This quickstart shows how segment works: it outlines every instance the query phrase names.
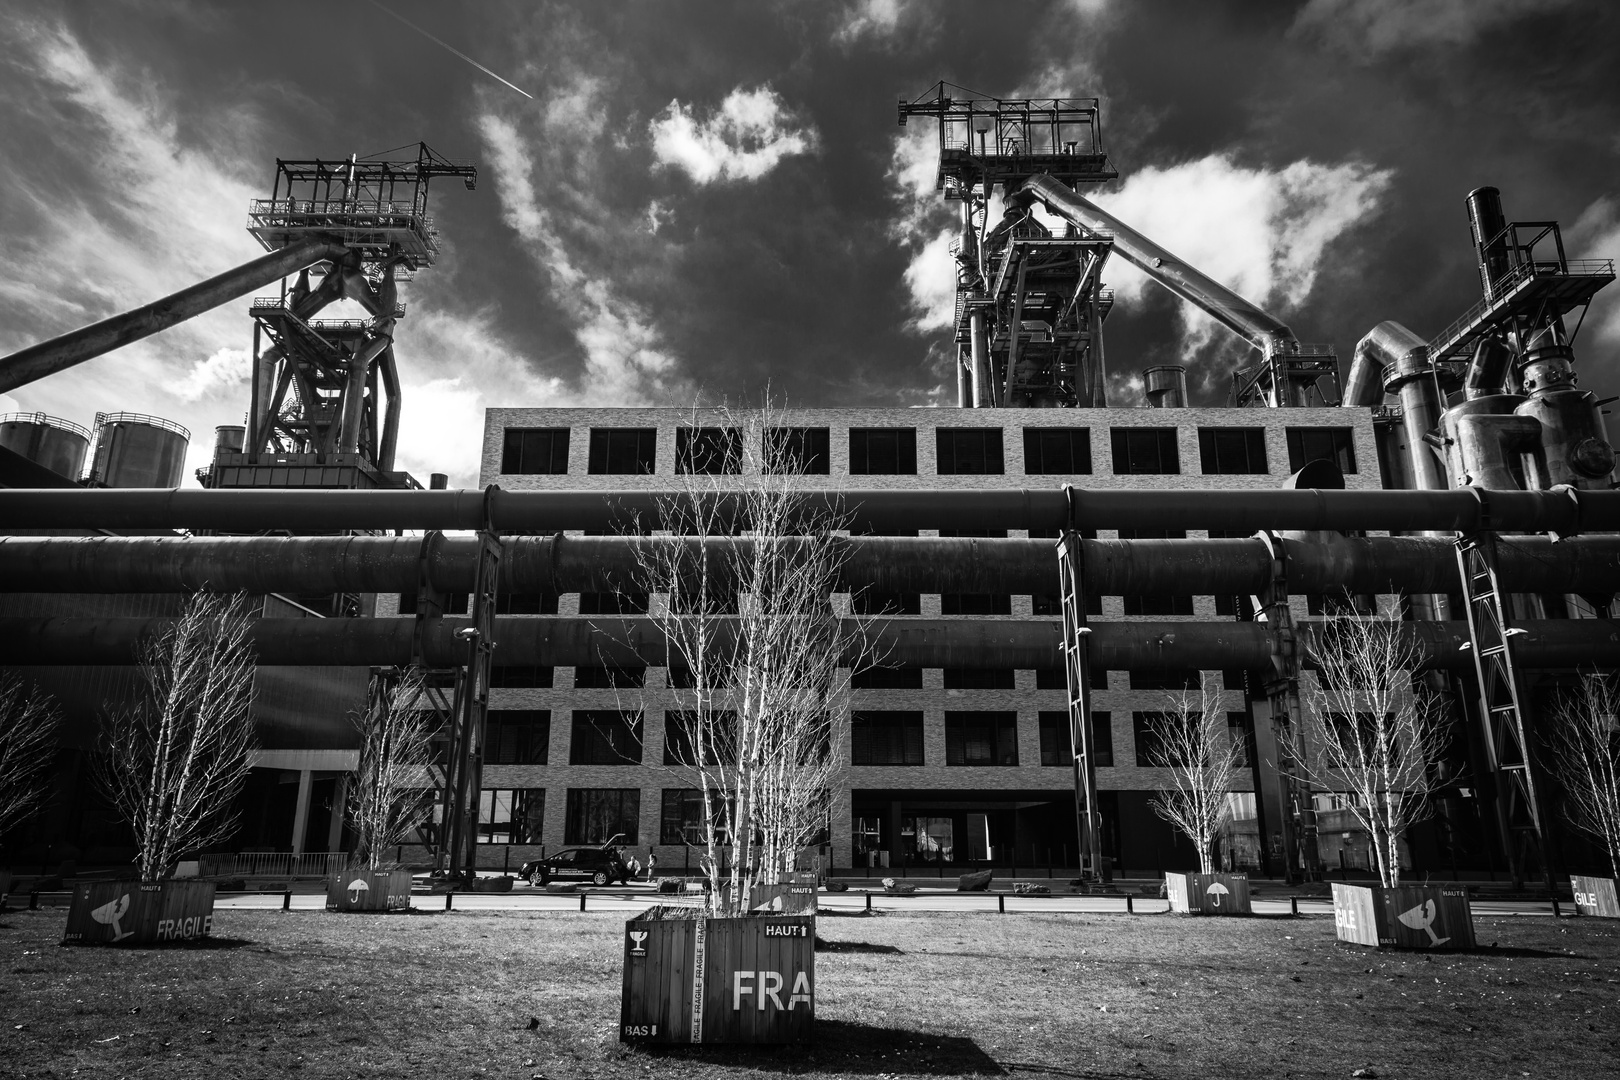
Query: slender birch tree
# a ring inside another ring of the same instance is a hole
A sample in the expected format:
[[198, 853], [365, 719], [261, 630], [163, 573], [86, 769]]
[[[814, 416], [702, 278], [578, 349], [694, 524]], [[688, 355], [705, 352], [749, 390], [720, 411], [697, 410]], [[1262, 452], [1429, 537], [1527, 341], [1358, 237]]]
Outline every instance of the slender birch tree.
[[[694, 450], [680, 475], [681, 489], [657, 508], [667, 536], [641, 544], [637, 589], [666, 598], [650, 612], [666, 641], [678, 721], [664, 732], [670, 759], [701, 800], [702, 867], [709, 881], [711, 910], [720, 915], [746, 911], [753, 885], [776, 883], [829, 825], [829, 800], [839, 784], [848, 726], [849, 662], [867, 651], [867, 623], [835, 612], [831, 601], [848, 548], [837, 532], [847, 524], [841, 513], [805, 499], [801, 450], [780, 434], [769, 408], [736, 414], [721, 409], [722, 445]], [[696, 414], [689, 446], [699, 446]]]
[[431, 807], [434, 796], [430, 773], [437, 716], [428, 706], [423, 673], [419, 668], [406, 668], [401, 674], [390, 670], [374, 670], [370, 678], [366, 710], [351, 716], [362, 738], [356, 768], [348, 799], [350, 820], [356, 839], [353, 863], [373, 872], [381, 868], [389, 849], [405, 843]]
[[1614, 673], [1583, 672], [1579, 688], [1560, 697], [1548, 715], [1549, 723], [1543, 727], [1543, 761], [1565, 790], [1564, 810], [1573, 825], [1602, 842], [1610, 859], [1610, 873], [1620, 879], [1620, 687]]
[[1243, 746], [1230, 737], [1223, 720], [1220, 692], [1203, 677], [1198, 686], [1168, 696], [1168, 707], [1153, 724], [1155, 740], [1146, 757], [1150, 764], [1168, 771], [1172, 784], [1159, 789], [1150, 803], [1155, 813], [1188, 838], [1198, 851], [1201, 873], [1215, 873], [1214, 844], [1231, 817], [1230, 793], [1242, 759]]
[[60, 721], [60, 710], [51, 696], [12, 673], [0, 671], [0, 837], [29, 817], [44, 800], [49, 788], [51, 767], [57, 750], [57, 733]]
[[1316, 679], [1304, 680], [1305, 750], [1300, 766], [1314, 786], [1347, 795], [1347, 811], [1370, 836], [1374, 864], [1384, 886], [1400, 883], [1398, 843], [1407, 830], [1432, 812], [1432, 794], [1439, 783], [1432, 767], [1441, 758], [1448, 743], [1444, 713], [1437, 695], [1415, 676], [1424, 658], [1418, 645], [1399, 620], [1385, 616], [1359, 617], [1346, 616], [1324, 620], [1308, 638], [1307, 653], [1316, 668]]
[[156, 881], [171, 877], [182, 855], [224, 840], [234, 831], [237, 819], [235, 801], [250, 771], [254, 734], [251, 708], [255, 663], [247, 598], [198, 592], [187, 600], [179, 617], [162, 633], [141, 643], [141, 665], [148, 692], [126, 707], [103, 715], [94, 771], [101, 788], [135, 831], [141, 880]]

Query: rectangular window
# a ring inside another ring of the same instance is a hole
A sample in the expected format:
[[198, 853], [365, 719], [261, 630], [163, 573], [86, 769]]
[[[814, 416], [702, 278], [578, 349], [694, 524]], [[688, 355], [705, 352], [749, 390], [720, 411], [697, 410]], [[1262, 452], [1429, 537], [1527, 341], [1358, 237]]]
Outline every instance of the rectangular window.
[[1003, 430], [999, 428], [970, 428], [936, 427], [936, 470], [939, 475], [998, 475], [1004, 473], [1003, 446]]
[[851, 719], [852, 747], [852, 765], [924, 765], [923, 735], [924, 713], [917, 712], [863, 711], [853, 713]]
[[851, 689], [899, 689], [918, 690], [922, 689], [922, 669], [918, 667], [871, 667], [851, 672]]
[[622, 475], [651, 474], [655, 472], [656, 452], [656, 428], [591, 428], [587, 471], [592, 474]]
[[941, 615], [1009, 615], [1011, 611], [1011, 597], [1007, 594], [941, 594]]
[[[1184, 767], [1189, 763], [1174, 750], [1172, 734], [1176, 725], [1182, 722], [1179, 714], [1161, 711], [1133, 712], [1133, 722], [1136, 752], [1136, 764], [1140, 767]], [[1202, 713], [1193, 712], [1191, 722], [1200, 724]]]
[[1264, 474], [1268, 472], [1264, 429], [1247, 427], [1220, 427], [1216, 428], [1200, 428], [1198, 432], [1202, 472], [1207, 475], [1220, 474]]
[[478, 842], [482, 844], [537, 844], [542, 843], [545, 795], [545, 788], [498, 789], [484, 788], [479, 794]]
[[1016, 712], [945, 712], [947, 764], [951, 766], [1016, 766], [1018, 761]]
[[1180, 472], [1176, 429], [1172, 427], [1116, 427], [1111, 429], [1113, 472], [1119, 475], [1158, 474], [1175, 474]]
[[557, 614], [558, 608], [558, 595], [553, 592], [514, 592], [500, 591], [497, 595], [496, 614], [526, 615]]
[[1015, 669], [1007, 668], [984, 669], [976, 668], [945, 668], [943, 671], [944, 689], [973, 690], [1010, 690], [1015, 688]]
[[596, 666], [582, 666], [575, 667], [574, 688], [589, 689], [612, 689], [641, 687], [645, 685], [646, 667]]
[[636, 765], [642, 763], [643, 723], [641, 714], [606, 710], [578, 710], [573, 713], [570, 752], [570, 765]]
[[612, 614], [645, 615], [649, 608], [649, 596], [645, 593], [617, 592], [581, 592], [579, 596], [578, 612], [582, 615], [608, 615]]
[[737, 722], [735, 713], [727, 711], [709, 711], [707, 724], [700, 728], [698, 721], [700, 714], [694, 711], [672, 711], [665, 712], [664, 747], [663, 761], [666, 766], [698, 766], [700, 749], [704, 760], [702, 764], [715, 765], [734, 760]]
[[1024, 433], [1025, 469], [1026, 475], [1067, 475], [1090, 474], [1092, 470], [1090, 428], [1025, 428]]
[[484, 761], [489, 764], [547, 764], [550, 734], [550, 712], [546, 710], [492, 710], [487, 711]]
[[553, 667], [538, 665], [503, 665], [490, 668], [490, 688], [549, 688], [553, 686]]
[[[1064, 668], [1036, 668], [1036, 689], [1041, 690], [1068, 690], [1067, 675]], [[1095, 665], [1087, 665], [1090, 675], [1091, 689], [1108, 689], [1108, 671]]]
[[849, 433], [849, 471], [851, 475], [912, 475], [916, 473], [916, 431], [912, 428], [850, 428]]
[[676, 451], [675, 470], [677, 474], [719, 475], [740, 473], [742, 461], [741, 430], [734, 428], [710, 427], [683, 427], [676, 429]]
[[[1060, 617], [1062, 613], [1061, 596], [1057, 592], [1043, 594], [1034, 594], [1031, 598], [1032, 616]], [[1089, 616], [1102, 616], [1102, 601], [1099, 595], [1088, 593], [1085, 598], [1085, 613]]]
[[920, 615], [920, 594], [914, 593], [879, 592], [867, 587], [851, 594], [852, 610], [854, 614], [874, 616], [885, 615]]
[[[1068, 712], [1064, 711], [1041, 711], [1039, 715], [1041, 750], [1041, 765], [1046, 766], [1072, 766], [1073, 762]], [[1110, 712], [1095, 711], [1091, 714], [1093, 763], [1094, 768], [1113, 767], [1113, 744]]]
[[1351, 429], [1345, 427], [1296, 428], [1291, 426], [1286, 430], [1291, 472], [1297, 472], [1312, 460], [1327, 460], [1336, 464], [1343, 473], [1350, 474], [1357, 472]]
[[1253, 737], [1249, 715], [1245, 712], [1229, 711], [1227, 715], [1228, 736], [1237, 748], [1237, 766], [1246, 768], [1250, 766], [1253, 760]]
[[768, 473], [795, 475], [827, 475], [830, 471], [830, 429], [823, 427], [780, 427], [767, 429], [765, 436], [764, 470]]
[[[696, 788], [666, 789], [662, 792], [660, 844], [702, 846], [706, 843], [704, 824], [704, 803], [702, 790]], [[719, 815], [723, 809], [718, 804], [718, 792], [713, 794], [715, 814]]]
[[501, 473], [509, 475], [566, 475], [568, 467], [569, 428], [509, 428], [504, 431]]
[[626, 846], [639, 845], [639, 812], [640, 790], [633, 788], [611, 789], [591, 789], [569, 788], [567, 794], [564, 843], [572, 845], [597, 845], [612, 842]]
[[1243, 669], [1223, 669], [1221, 674], [1222, 682], [1222, 689], [1244, 691], [1248, 690], [1248, 672]]
[[1201, 683], [1201, 672], [1194, 669], [1143, 669], [1129, 672], [1129, 688], [1135, 690], [1161, 690], [1175, 692], [1186, 690], [1197, 691]]

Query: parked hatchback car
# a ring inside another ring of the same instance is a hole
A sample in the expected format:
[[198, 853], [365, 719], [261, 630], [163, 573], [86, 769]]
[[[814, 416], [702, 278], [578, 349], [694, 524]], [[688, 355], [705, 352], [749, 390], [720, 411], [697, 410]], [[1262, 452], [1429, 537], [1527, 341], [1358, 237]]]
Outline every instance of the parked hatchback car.
[[616, 882], [628, 882], [630, 875], [629, 869], [616, 849], [595, 847], [564, 849], [544, 859], [523, 863], [519, 874], [533, 885], [540, 886], [554, 880], [586, 880], [596, 885], [606, 885]]

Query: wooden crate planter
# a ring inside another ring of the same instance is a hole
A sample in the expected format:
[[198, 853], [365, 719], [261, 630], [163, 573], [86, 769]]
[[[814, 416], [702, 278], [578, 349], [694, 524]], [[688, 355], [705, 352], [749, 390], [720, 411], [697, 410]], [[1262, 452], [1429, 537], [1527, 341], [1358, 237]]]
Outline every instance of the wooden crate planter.
[[814, 918], [807, 915], [707, 918], [684, 908], [654, 907], [626, 924], [620, 1030], [621, 1042], [797, 1044], [811, 1040], [814, 1016]]
[[1389, 887], [1332, 883], [1335, 926], [1339, 941], [1385, 948], [1469, 950], [1476, 945], [1467, 888], [1459, 885], [1418, 885]]
[[1572, 876], [1571, 880], [1574, 902], [1579, 914], [1613, 918], [1620, 918], [1620, 899], [1617, 895], [1616, 879], [1585, 876]]
[[326, 910], [341, 912], [385, 912], [409, 910], [411, 905], [412, 873], [408, 870], [374, 871], [356, 870], [330, 876], [327, 880]]
[[750, 911], [789, 914], [815, 914], [818, 909], [817, 889], [813, 883], [785, 883], [774, 885], [755, 885], [750, 894]]
[[1171, 912], [1216, 915], [1248, 915], [1253, 913], [1247, 875], [1234, 874], [1168, 873], [1164, 876]]
[[210, 935], [216, 887], [212, 882], [170, 880], [152, 883], [125, 881], [96, 881], [76, 885], [69, 909], [63, 944], [102, 945], [179, 944]]

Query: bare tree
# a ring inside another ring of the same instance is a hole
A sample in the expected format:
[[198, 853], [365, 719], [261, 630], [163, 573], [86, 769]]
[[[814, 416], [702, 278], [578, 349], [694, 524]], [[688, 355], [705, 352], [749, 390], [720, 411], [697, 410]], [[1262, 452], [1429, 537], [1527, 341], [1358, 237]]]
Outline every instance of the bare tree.
[[1168, 695], [1168, 707], [1152, 724], [1154, 740], [1146, 756], [1149, 763], [1170, 773], [1171, 786], [1159, 789], [1149, 806], [1193, 843], [1199, 853], [1200, 873], [1214, 873], [1214, 844], [1231, 815], [1230, 793], [1242, 759], [1243, 745], [1230, 737], [1223, 722], [1220, 693], [1204, 678], [1196, 689], [1187, 686], [1178, 694]]
[[1574, 825], [1605, 844], [1612, 874], [1620, 878], [1620, 687], [1613, 673], [1583, 673], [1578, 691], [1561, 696], [1548, 715], [1549, 724], [1544, 725], [1544, 761], [1566, 791], [1565, 810]]
[[1324, 620], [1308, 640], [1308, 656], [1316, 667], [1316, 680], [1305, 682], [1305, 747], [1299, 765], [1313, 785], [1347, 795], [1347, 811], [1370, 836], [1374, 864], [1385, 887], [1400, 882], [1398, 843], [1408, 828], [1430, 815], [1437, 779], [1431, 766], [1441, 758], [1447, 743], [1444, 715], [1438, 697], [1415, 675], [1424, 659], [1418, 645], [1399, 620], [1383, 616], [1345, 617]]
[[[669, 756], [701, 802], [702, 866], [709, 879], [711, 904], [718, 914], [745, 910], [753, 885], [774, 883], [829, 826], [830, 797], [841, 774], [847, 719], [850, 657], [864, 652], [866, 622], [836, 613], [831, 602], [847, 548], [836, 532], [846, 524], [841, 514], [806, 499], [800, 450], [778, 436], [769, 408], [740, 414], [721, 411], [722, 430], [736, 433], [683, 463], [682, 489], [658, 508], [670, 540], [641, 545], [638, 589], [668, 598], [650, 612], [666, 640], [678, 721], [665, 730]], [[729, 505], [715, 495], [734, 493]]]
[[51, 768], [56, 751], [60, 711], [52, 698], [37, 687], [8, 672], [0, 672], [0, 836], [29, 817], [43, 801], [48, 791]]
[[102, 717], [100, 752], [94, 757], [95, 776], [114, 805], [134, 829], [141, 880], [155, 881], [171, 877], [182, 854], [214, 844], [229, 836], [236, 824], [235, 800], [249, 772], [254, 739], [251, 704], [255, 666], [246, 598], [197, 592], [187, 600], [180, 615], [162, 634], [142, 642], [142, 669], [149, 691], [132, 704]]
[[347, 803], [356, 838], [354, 863], [373, 871], [379, 869], [388, 850], [404, 843], [431, 807], [434, 795], [430, 775], [437, 722], [435, 713], [427, 706], [422, 670], [411, 667], [398, 674], [389, 670], [374, 670], [371, 675], [365, 712], [352, 717], [362, 737], [357, 766]]

